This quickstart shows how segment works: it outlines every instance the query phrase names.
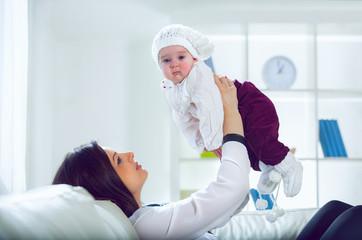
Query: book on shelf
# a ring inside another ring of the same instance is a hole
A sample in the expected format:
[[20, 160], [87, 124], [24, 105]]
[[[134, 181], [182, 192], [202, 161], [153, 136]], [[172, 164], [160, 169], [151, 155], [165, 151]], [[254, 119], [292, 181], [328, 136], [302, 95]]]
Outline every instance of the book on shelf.
[[319, 120], [319, 138], [324, 156], [332, 156], [331, 149], [330, 136], [326, 133], [328, 132], [326, 127], [325, 120]]
[[320, 119], [319, 122], [319, 136], [322, 149], [323, 153], [325, 157], [348, 157], [347, 154], [345, 147], [337, 120], [333, 119]]
[[217, 156], [212, 152], [204, 152], [200, 154], [200, 157], [203, 158], [217, 158]]

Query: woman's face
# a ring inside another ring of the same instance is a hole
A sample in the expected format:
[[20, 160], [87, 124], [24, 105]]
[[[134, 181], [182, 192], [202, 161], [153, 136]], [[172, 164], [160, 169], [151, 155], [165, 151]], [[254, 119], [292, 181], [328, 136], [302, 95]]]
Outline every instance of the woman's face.
[[143, 186], [148, 176], [148, 172], [141, 168], [143, 167], [134, 161], [134, 154], [131, 152], [123, 153], [119, 153], [113, 150], [114, 149], [104, 148], [105, 151], [113, 167], [125, 185], [128, 189], [135, 197], [140, 195]]
[[194, 63], [198, 61], [190, 54], [187, 49], [178, 45], [174, 46], [169, 46], [161, 49], [159, 53], [159, 63], [162, 71], [164, 75], [168, 80], [172, 81], [175, 85], [183, 81], [185, 77], [187, 77]]

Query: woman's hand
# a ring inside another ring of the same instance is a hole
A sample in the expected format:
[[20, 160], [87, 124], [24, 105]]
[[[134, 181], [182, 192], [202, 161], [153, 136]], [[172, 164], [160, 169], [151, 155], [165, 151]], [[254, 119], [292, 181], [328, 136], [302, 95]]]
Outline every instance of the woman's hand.
[[244, 132], [243, 127], [241, 116], [238, 110], [238, 104], [236, 87], [232, 81], [224, 77], [220, 78], [214, 73], [214, 78], [215, 82], [219, 89], [223, 103], [224, 115], [224, 121], [223, 128], [224, 136], [230, 133], [240, 134], [240, 135], [244, 136]]
[[232, 110], [232, 111], [238, 108], [238, 103], [236, 95], [236, 88], [233, 82], [225, 77], [220, 78], [215, 74], [214, 73], [214, 78], [215, 82], [219, 89], [221, 96], [224, 110]]

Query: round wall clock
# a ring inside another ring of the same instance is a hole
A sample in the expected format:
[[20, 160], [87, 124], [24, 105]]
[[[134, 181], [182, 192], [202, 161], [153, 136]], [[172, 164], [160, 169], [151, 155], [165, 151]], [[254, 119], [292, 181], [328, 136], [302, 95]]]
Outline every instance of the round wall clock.
[[270, 59], [264, 64], [263, 71], [263, 79], [267, 86], [271, 89], [286, 89], [292, 86], [296, 78], [296, 68], [291, 60], [283, 56], [275, 56]]

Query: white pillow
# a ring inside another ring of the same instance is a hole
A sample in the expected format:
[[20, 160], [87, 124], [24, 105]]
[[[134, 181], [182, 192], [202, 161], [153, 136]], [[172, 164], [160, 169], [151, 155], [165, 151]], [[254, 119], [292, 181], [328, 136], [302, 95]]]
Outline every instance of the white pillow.
[[275, 239], [295, 239], [313, 215], [317, 212], [318, 208], [307, 208], [305, 209], [289, 209], [285, 210], [285, 215], [280, 216], [273, 224], [266, 220], [265, 215], [268, 211], [248, 211], [242, 212], [232, 217], [230, 221], [222, 227], [210, 231], [220, 239], [249, 239], [254, 240], [256, 239], [261, 240], [266, 239], [270, 240]]
[[127, 217], [119, 207], [115, 204], [110, 201], [102, 201], [96, 200], [95, 207], [100, 216], [108, 226], [116, 237], [118, 239], [139, 239], [138, 235], [136, 231], [131, 223]]
[[[111, 228], [109, 224], [100, 212], [106, 212], [97, 205], [94, 199], [84, 188], [65, 185], [51, 185], [26, 192], [21, 194], [0, 196], [0, 239], [98, 239], [119, 239], [121, 234], [126, 234], [122, 239], [133, 238], [135, 231], [132, 226], [129, 234], [130, 222], [118, 232]], [[122, 212], [119, 208], [118, 213]]]

